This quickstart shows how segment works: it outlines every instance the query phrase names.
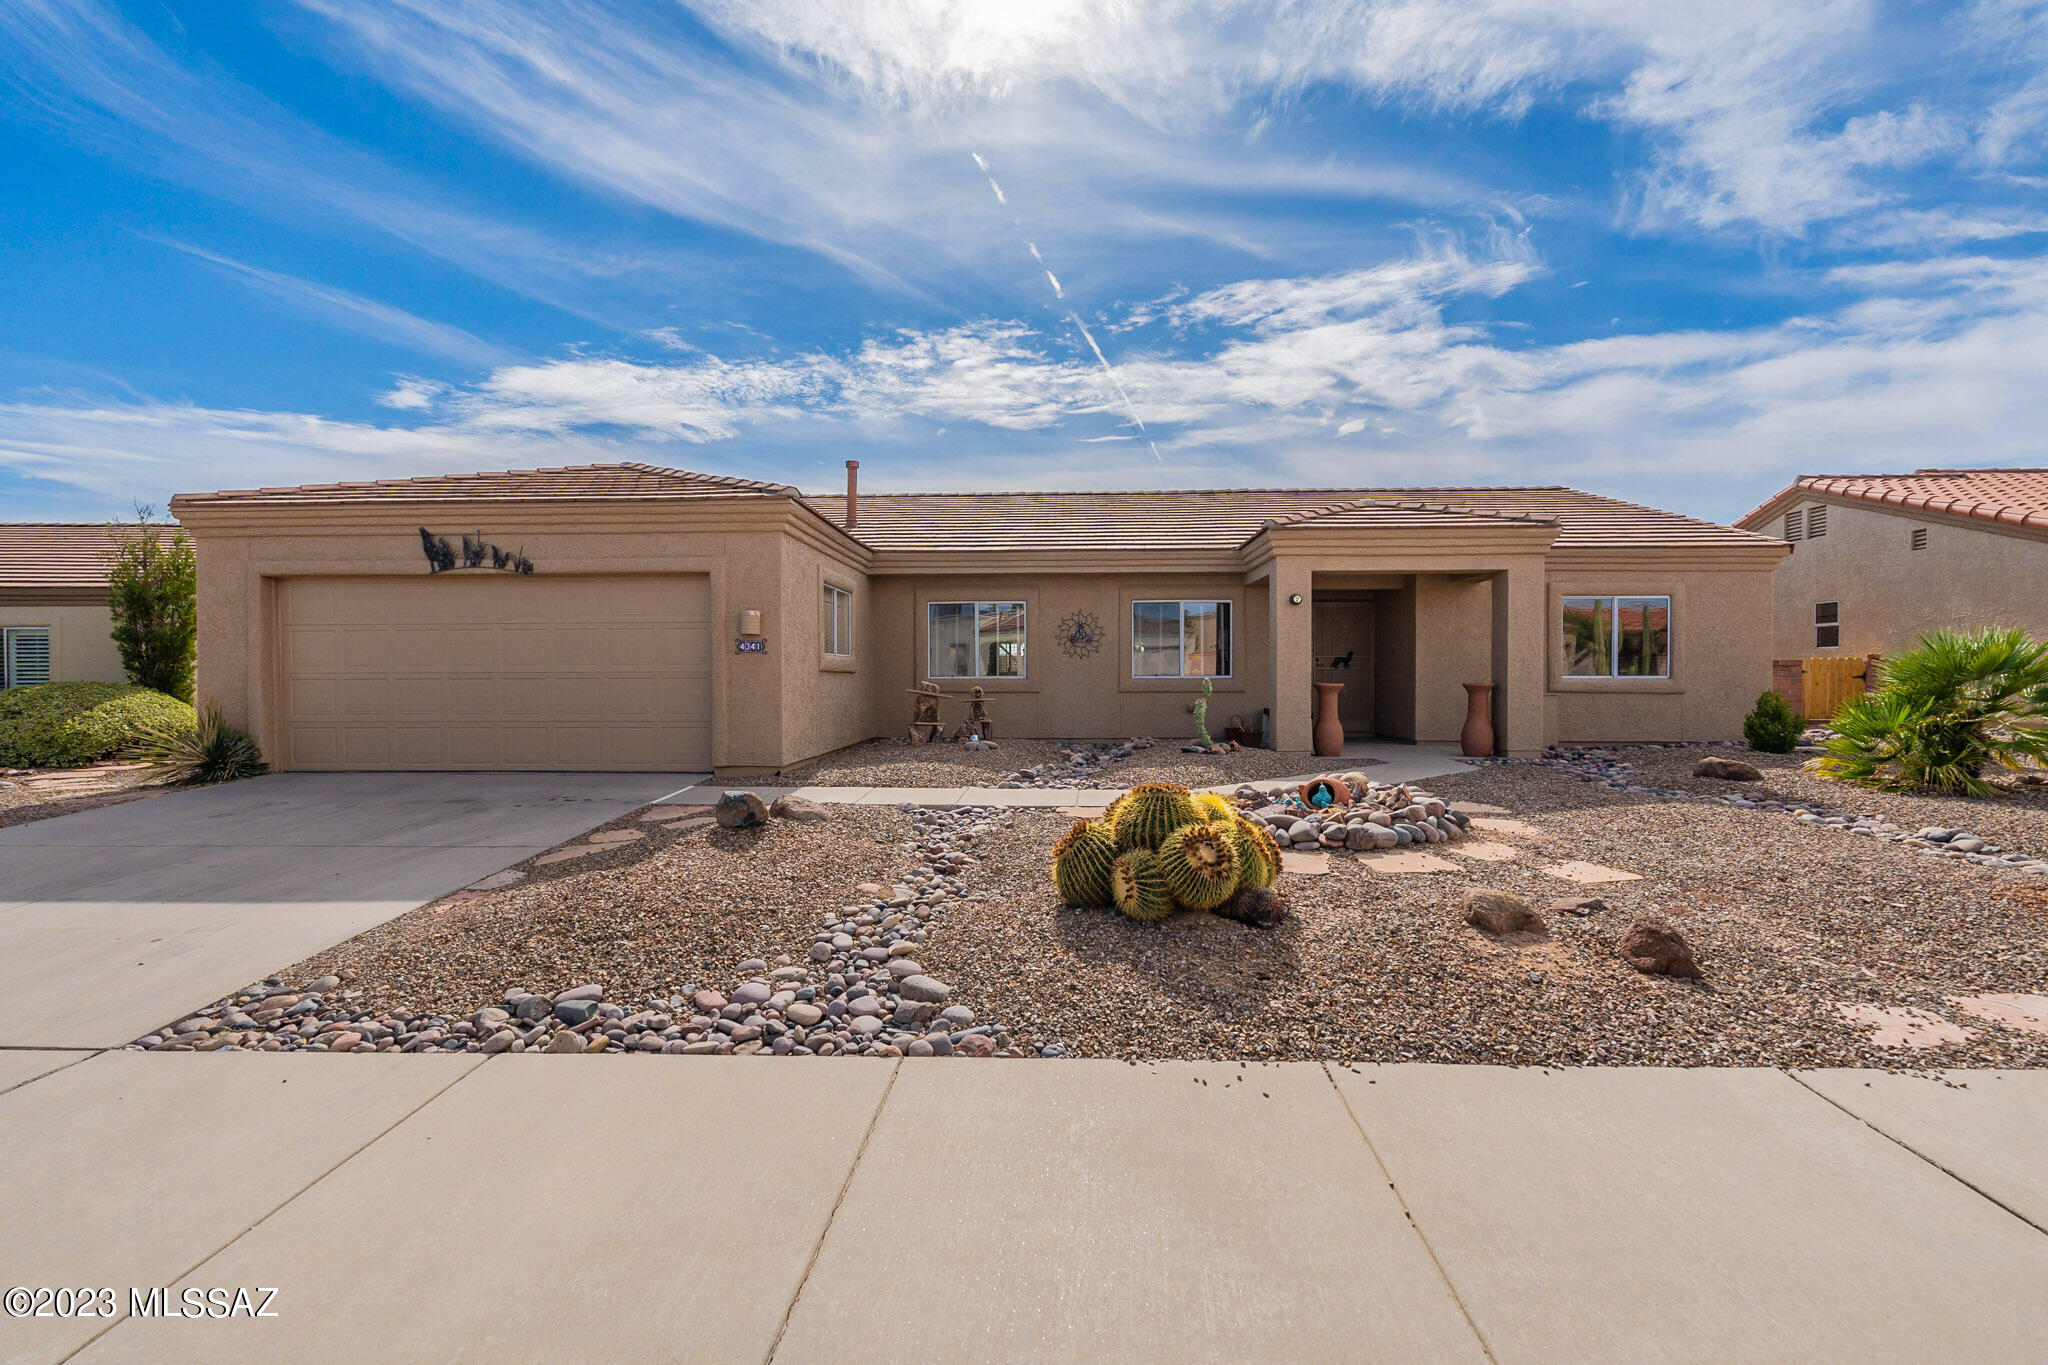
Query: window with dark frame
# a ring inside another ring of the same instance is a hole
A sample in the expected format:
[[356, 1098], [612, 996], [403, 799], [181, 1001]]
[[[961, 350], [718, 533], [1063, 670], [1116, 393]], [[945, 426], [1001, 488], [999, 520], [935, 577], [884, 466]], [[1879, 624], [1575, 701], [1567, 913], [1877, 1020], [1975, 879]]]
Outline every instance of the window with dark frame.
[[1816, 603], [1814, 611], [1814, 639], [1816, 648], [1838, 648], [1840, 638], [1839, 603], [1834, 601]]
[[1562, 678], [1669, 678], [1671, 674], [1671, 599], [1667, 596], [1563, 597], [1561, 606]]
[[928, 604], [928, 678], [1020, 679], [1026, 677], [1026, 604], [1017, 601], [977, 602], [934, 602]]
[[1132, 678], [1227, 678], [1232, 676], [1232, 603], [1227, 600], [1145, 600], [1132, 603]]

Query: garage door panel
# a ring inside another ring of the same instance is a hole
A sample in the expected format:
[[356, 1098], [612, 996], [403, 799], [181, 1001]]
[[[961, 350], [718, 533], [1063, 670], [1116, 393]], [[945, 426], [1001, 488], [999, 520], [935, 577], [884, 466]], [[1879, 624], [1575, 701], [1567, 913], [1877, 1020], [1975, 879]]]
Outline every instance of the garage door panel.
[[289, 579], [281, 585], [279, 637], [283, 664], [286, 767], [702, 770], [710, 766], [708, 578], [698, 577], [550, 578], [461, 573], [413, 579]]

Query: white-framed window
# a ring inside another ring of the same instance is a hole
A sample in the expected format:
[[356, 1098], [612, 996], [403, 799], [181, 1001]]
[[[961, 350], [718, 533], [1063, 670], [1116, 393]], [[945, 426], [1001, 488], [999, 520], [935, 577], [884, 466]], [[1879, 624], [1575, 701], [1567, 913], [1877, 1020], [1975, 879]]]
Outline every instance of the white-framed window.
[[1910, 550], [1916, 552], [1923, 551], [1927, 548], [1928, 538], [1927, 528], [1920, 527], [1911, 529], [1909, 540]]
[[1805, 518], [1802, 510], [1795, 509], [1786, 514], [1784, 520], [1783, 539], [1789, 542], [1796, 542], [1802, 539]]
[[1827, 507], [1817, 506], [1807, 510], [1805, 533], [1808, 540], [1823, 538], [1827, 532]]
[[1133, 602], [1131, 623], [1132, 677], [1137, 678], [1229, 678], [1233, 671], [1232, 604], [1229, 600], [1142, 600]]
[[1814, 614], [1814, 644], [1816, 648], [1838, 648], [1840, 637], [1839, 603], [1835, 601], [1815, 603]]
[[987, 678], [1020, 679], [1026, 677], [1026, 604], [1019, 601], [983, 601], [975, 602], [935, 602], [928, 604], [928, 678]]
[[825, 584], [822, 589], [821, 610], [821, 634], [824, 655], [835, 657], [850, 657], [853, 653], [852, 593], [834, 584]]
[[7, 627], [4, 632], [4, 660], [0, 660], [0, 684], [9, 688], [50, 682], [50, 633], [48, 627]]
[[1671, 599], [1667, 596], [1574, 596], [1562, 598], [1562, 677], [1668, 678], [1671, 674]]

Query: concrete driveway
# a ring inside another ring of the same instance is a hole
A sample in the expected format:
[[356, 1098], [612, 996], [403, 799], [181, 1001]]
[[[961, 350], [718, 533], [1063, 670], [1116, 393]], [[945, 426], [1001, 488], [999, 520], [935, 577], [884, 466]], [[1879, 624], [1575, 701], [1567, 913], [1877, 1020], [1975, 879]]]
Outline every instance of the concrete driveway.
[[279, 774], [221, 787], [175, 793], [0, 830], [0, 1035], [0, 1046], [114, 1047], [269, 973], [676, 789], [693, 775], [527, 773], [335, 774]]

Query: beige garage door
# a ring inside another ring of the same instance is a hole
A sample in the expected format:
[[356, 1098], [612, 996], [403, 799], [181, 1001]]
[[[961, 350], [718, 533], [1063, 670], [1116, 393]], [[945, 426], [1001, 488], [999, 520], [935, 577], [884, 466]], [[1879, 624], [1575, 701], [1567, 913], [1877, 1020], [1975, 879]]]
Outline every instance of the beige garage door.
[[325, 578], [286, 580], [279, 584], [286, 766], [315, 769], [643, 770], [700, 771], [711, 768], [709, 582], [703, 576], [556, 577], [461, 572], [413, 579]]

